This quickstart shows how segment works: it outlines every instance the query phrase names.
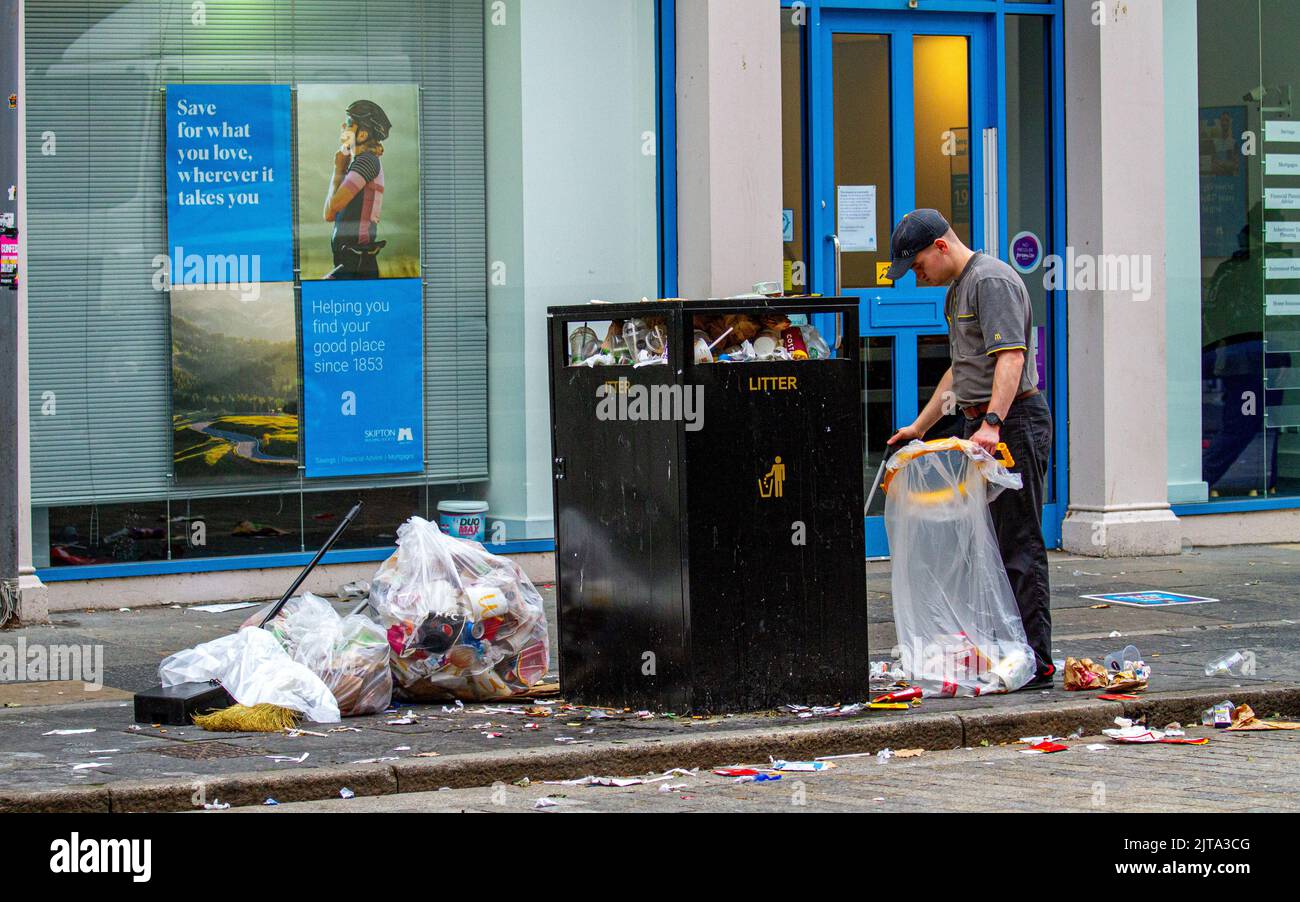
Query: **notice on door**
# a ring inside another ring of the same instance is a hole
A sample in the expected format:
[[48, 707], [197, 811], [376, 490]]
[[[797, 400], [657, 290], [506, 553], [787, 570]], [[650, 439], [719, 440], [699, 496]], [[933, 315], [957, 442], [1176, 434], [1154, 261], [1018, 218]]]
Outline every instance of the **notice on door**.
[[837, 230], [843, 252], [877, 252], [876, 215], [876, 186], [841, 186], [837, 190]]

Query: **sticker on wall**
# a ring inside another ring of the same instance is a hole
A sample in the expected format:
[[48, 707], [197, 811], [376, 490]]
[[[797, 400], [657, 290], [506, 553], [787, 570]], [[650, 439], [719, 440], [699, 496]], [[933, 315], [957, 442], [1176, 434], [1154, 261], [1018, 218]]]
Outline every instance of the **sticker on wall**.
[[1011, 263], [1021, 274], [1027, 274], [1036, 270], [1043, 260], [1043, 246], [1038, 237], [1032, 231], [1022, 231], [1014, 236], [1011, 242]]
[[891, 265], [890, 261], [878, 261], [876, 264], [876, 284], [883, 287], [892, 286], [894, 282], [886, 277]]
[[784, 243], [792, 243], [794, 240], [794, 213], [793, 209], [784, 209], [782, 212], [782, 239]]
[[837, 232], [843, 252], [874, 252], [878, 250], [876, 228], [876, 185], [848, 186], [840, 185], [837, 190]]
[[1218, 602], [1220, 599], [1163, 591], [1136, 591], [1123, 593], [1113, 593], [1079, 596], [1083, 599], [1131, 606], [1146, 607], [1169, 606]]
[[7, 287], [17, 287], [18, 278], [19, 240], [16, 236], [0, 235], [0, 286]]

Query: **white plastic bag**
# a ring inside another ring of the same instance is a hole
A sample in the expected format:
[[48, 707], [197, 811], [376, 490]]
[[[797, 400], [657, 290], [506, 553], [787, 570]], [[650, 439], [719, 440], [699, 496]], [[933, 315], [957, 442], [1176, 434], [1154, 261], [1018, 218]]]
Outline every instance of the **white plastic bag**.
[[[291, 598], [266, 627], [280, 642], [292, 659], [306, 666], [324, 681], [333, 694], [344, 717], [378, 713], [386, 710], [391, 701], [393, 683], [389, 663], [389, 648], [385, 631], [360, 613], [341, 617], [327, 600], [309, 593]], [[245, 627], [258, 625], [269, 609], [262, 609], [246, 621]]]
[[259, 628], [245, 628], [235, 633], [174, 654], [164, 659], [158, 670], [162, 686], [172, 686], [187, 682], [203, 682], [215, 679], [241, 705], [250, 706], [267, 703], [301, 712], [311, 721], [319, 723], [334, 723], [340, 720], [339, 708], [333, 695], [323, 681], [303, 664], [294, 661], [271, 633]]
[[909, 680], [923, 689], [926, 696], [978, 695], [1014, 691], [1033, 679], [1035, 657], [1029, 646], [996, 541], [988, 503], [1001, 490], [1020, 490], [1021, 479], [972, 442], [953, 438], [927, 443], [913, 441], [889, 459], [885, 519], [892, 561], [892, 594], [899, 655]]
[[371, 584], [371, 604], [387, 630], [396, 695], [412, 701], [496, 699], [522, 693], [542, 679], [550, 663], [547, 627], [541, 596], [516, 563], [489, 553], [479, 544], [443, 534], [436, 525], [414, 516], [398, 529], [398, 550], [381, 565]]

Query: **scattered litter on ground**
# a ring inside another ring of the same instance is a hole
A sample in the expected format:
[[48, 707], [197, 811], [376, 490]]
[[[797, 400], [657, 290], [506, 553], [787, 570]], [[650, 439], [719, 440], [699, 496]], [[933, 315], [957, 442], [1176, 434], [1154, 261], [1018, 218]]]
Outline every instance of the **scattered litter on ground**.
[[265, 757], [277, 763], [303, 763], [309, 756], [309, 752], [305, 752], [297, 757], [286, 755], [266, 755]]
[[94, 750], [89, 750], [86, 754], [95, 754], [102, 755], [121, 752], [121, 750], [117, 748], [112, 749]]
[[1203, 725], [1218, 728], [1226, 728], [1232, 725], [1236, 706], [1228, 699], [1205, 710], [1202, 714], [1201, 721]]
[[45, 736], [65, 736], [97, 732], [95, 728], [78, 728], [76, 729], [55, 729], [42, 734]]
[[876, 757], [879, 763], [883, 763], [893, 757], [895, 754], [892, 749], [887, 748], [879, 750], [876, 754]]
[[[1078, 659], [1067, 656], [1062, 687], [1067, 691], [1086, 691], [1105, 688], [1115, 693], [1123, 693], [1145, 690], [1149, 684], [1150, 668], [1141, 660], [1127, 660], [1123, 662], [1124, 670], [1111, 669], [1088, 658]], [[1117, 652], [1110, 656], [1115, 662], [1122, 653]], [[1130, 646], [1125, 652], [1137, 650]]]
[[312, 731], [299, 728], [288, 728], [285, 733], [292, 738], [297, 738], [303, 736], [310, 736], [322, 738], [328, 738], [327, 733]]
[[1105, 744], [1095, 743], [1086, 746], [1086, 750], [1092, 752], [1104, 751], [1108, 748]]
[[834, 762], [818, 760], [812, 761], [790, 761], [771, 759], [771, 767], [775, 770], [787, 772], [817, 772], [830, 769], [836, 766]]
[[273, 798], [268, 797], [263, 804], [265, 806], [275, 806], [279, 804], [277, 800]]
[[1232, 724], [1226, 729], [1234, 731], [1300, 730], [1300, 723], [1275, 719], [1259, 720], [1249, 705], [1244, 704], [1234, 710]]
[[441, 753], [434, 751], [430, 751], [426, 752], [418, 753], [412, 757], [422, 758], [426, 758], [439, 757]]
[[744, 775], [734, 778], [733, 782], [738, 784], [754, 782], [757, 783], [780, 781], [783, 777], [779, 774], [758, 773], [753, 775]]
[[204, 804], [204, 808], [207, 810], [225, 810], [231, 807], [230, 803], [223, 803], [218, 800], [214, 800], [214, 802]]
[[186, 610], [198, 612], [217, 614], [259, 606], [257, 602], [237, 602], [235, 603], [213, 604], [206, 605], [192, 606]]
[[1204, 675], [1209, 676], [1243, 676], [1249, 663], [1253, 660], [1254, 656], [1251, 652], [1244, 650], [1236, 650], [1207, 664], [1204, 669]]
[[540, 797], [533, 803], [532, 808], [535, 809], [545, 809], [555, 807], [559, 804], [548, 797]]
[[915, 748], [911, 749], [907, 749], [899, 750], [894, 753], [894, 757], [902, 759], [918, 757], [922, 756], [925, 751], [924, 749]]
[[339, 793], [341, 798], [346, 799], [351, 799], [355, 797], [355, 793], [347, 787], [343, 787], [345, 788], [341, 788]]
[[363, 732], [360, 728], [347, 726], [333, 727], [326, 732], [330, 733], [353, 732]]
[[71, 770], [74, 772], [84, 770], [101, 768], [111, 766], [104, 763], [77, 763], [72, 765]]
[[1105, 729], [1102, 733], [1117, 743], [1130, 744], [1146, 744], [1157, 743], [1191, 745], [1205, 745], [1209, 743], [1209, 738], [1190, 739], [1182, 737], [1165, 736], [1165, 732], [1138, 725], [1133, 725], [1114, 729]]

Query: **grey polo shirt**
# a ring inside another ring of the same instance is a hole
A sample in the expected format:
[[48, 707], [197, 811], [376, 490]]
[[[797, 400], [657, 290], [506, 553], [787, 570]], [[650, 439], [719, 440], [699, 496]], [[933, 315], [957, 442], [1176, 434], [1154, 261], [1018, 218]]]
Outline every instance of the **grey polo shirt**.
[[953, 374], [953, 388], [958, 406], [967, 407], [990, 402], [997, 353], [1018, 348], [1027, 351], [1017, 395], [1036, 388], [1035, 352], [1031, 302], [1026, 288], [1018, 273], [1009, 264], [977, 251], [947, 294], [945, 307]]

